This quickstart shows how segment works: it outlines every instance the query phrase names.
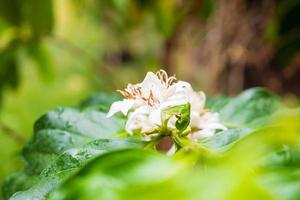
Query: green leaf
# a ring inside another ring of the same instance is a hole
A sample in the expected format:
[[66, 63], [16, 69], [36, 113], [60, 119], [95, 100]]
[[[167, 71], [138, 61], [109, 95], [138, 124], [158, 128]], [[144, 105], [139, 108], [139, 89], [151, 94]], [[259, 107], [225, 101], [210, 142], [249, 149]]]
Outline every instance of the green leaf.
[[261, 127], [270, 123], [272, 119], [272, 115], [278, 110], [280, 105], [277, 97], [269, 91], [263, 88], [254, 88], [243, 91], [240, 95], [235, 97], [231, 98], [220, 96], [209, 98], [206, 105], [208, 109], [212, 112], [218, 112], [220, 115], [220, 121], [229, 129], [224, 131], [218, 132], [216, 135], [201, 142], [208, 147], [216, 150], [221, 151], [228, 150], [234, 144], [239, 140], [250, 133], [255, 129]]
[[149, 199], [165, 199], [167, 198], [180, 200], [192, 198], [193, 194], [190, 190], [178, 183], [183, 179], [180, 173], [184, 174], [184, 167], [180, 163], [175, 161], [168, 157], [151, 151], [135, 150], [124, 150], [106, 154], [98, 157], [88, 164], [74, 176], [69, 179], [57, 190], [52, 193], [49, 199], [53, 200], [64, 199], [87, 199], [91, 200], [96, 199]]
[[276, 195], [276, 199], [289, 200], [295, 200], [299, 199], [300, 193], [300, 172], [299, 167], [297, 168], [283, 168], [274, 170], [270, 170], [260, 177], [259, 176], [258, 182], [265, 187], [265, 189], [270, 191], [275, 197]]
[[54, 20], [53, 11], [53, 0], [45, 0], [41, 1], [37, 0], [27, 0], [24, 4], [24, 10], [25, 16], [31, 28], [32, 33], [34, 37], [34, 38], [38, 39], [42, 36], [50, 34], [52, 32]]
[[29, 188], [33, 185], [38, 182], [38, 176], [31, 176], [27, 174], [23, 171], [20, 171], [6, 178], [2, 188], [3, 199], [9, 199], [9, 197], [13, 194], [18, 191], [25, 190]]
[[240, 139], [252, 132], [252, 129], [248, 128], [232, 128], [234, 129], [230, 129], [222, 131], [217, 133], [213, 136], [201, 141], [204, 145], [210, 148], [220, 151], [224, 151], [228, 149]]
[[300, 168], [300, 150], [294, 147], [295, 148], [292, 148], [288, 146], [284, 146], [283, 148], [275, 152], [271, 152], [269, 155], [268, 154], [264, 160], [263, 165], [263, 166], [269, 168], [284, 167], [282, 166], [289, 167]]
[[[23, 170], [7, 179], [3, 187], [4, 199], [50, 199], [54, 200], [63, 199], [146, 199], [176, 199], [180, 200], [195, 199], [271, 199], [275, 197], [281, 199], [296, 199], [299, 195], [299, 150], [299, 109], [285, 110], [273, 117], [272, 115], [278, 107], [279, 103], [276, 97], [266, 90], [262, 89], [251, 89], [234, 98], [220, 98], [209, 104], [211, 111], [220, 111], [221, 119], [226, 122], [240, 126], [241, 128], [228, 127], [228, 130], [219, 132], [214, 136], [202, 141], [205, 149], [210, 148], [217, 151], [202, 151], [196, 152], [182, 151], [173, 158], [162, 154], [138, 149], [144, 144], [130, 138], [118, 138], [116, 133], [124, 128], [124, 118], [106, 118], [106, 114], [102, 110], [108, 109], [111, 101], [110, 97], [100, 93], [97, 99], [81, 105], [80, 109], [68, 108], [59, 108], [47, 113], [36, 122], [34, 128], [34, 136], [23, 151], [25, 166]], [[189, 114], [189, 104], [177, 106], [166, 110], [166, 115], [175, 115], [180, 119]]]
[[[38, 181], [34, 181], [32, 185], [28, 184], [28, 180], [26, 178], [23, 183], [29, 188], [20, 189], [25, 191], [20, 191], [14, 194], [10, 199], [16, 200], [17, 199], [45, 199], [49, 193], [68, 177], [75, 173], [79, 169], [83, 167], [87, 163], [97, 156], [98, 156], [107, 152], [119, 149], [140, 147], [141, 143], [135, 140], [129, 139], [99, 139], [91, 142], [81, 147], [71, 148], [63, 152], [55, 159], [37, 176]], [[12, 186], [17, 185], [13, 181]], [[22, 184], [21, 187], [25, 187]]]
[[169, 108], [163, 111], [165, 114], [169, 115], [173, 116], [172, 115], [176, 116], [177, 120], [175, 124], [176, 128], [180, 131], [182, 132], [183, 131], [189, 126], [190, 120], [190, 111], [191, 107], [190, 103], [187, 103], [187, 104], [176, 106]]
[[218, 112], [227, 104], [228, 104], [231, 98], [223, 96], [215, 96], [213, 97], [209, 97], [206, 102], [206, 105], [204, 105], [212, 111], [217, 112]]
[[269, 122], [270, 117], [279, 107], [279, 102], [276, 96], [266, 89], [262, 88], [253, 88], [247, 90], [243, 92], [238, 96], [231, 99], [224, 98], [220, 98], [208, 104], [210, 109], [213, 111], [219, 112], [221, 121], [228, 127], [236, 127], [243, 128], [243, 127], [250, 128], [248, 127], [257, 128]]
[[[47, 194], [67, 177], [71, 175], [75, 170], [79, 169], [96, 156], [112, 150], [127, 148], [133, 148], [140, 147], [142, 143], [132, 139], [118, 138], [117, 133], [123, 129], [124, 125], [124, 119], [116, 117], [111, 118], [107, 118], [106, 114], [92, 107], [89, 110], [87, 106], [84, 110], [80, 110], [72, 108], [58, 108], [43, 115], [34, 125], [34, 134], [32, 138], [23, 150], [23, 155], [25, 162], [24, 170], [8, 178], [5, 183], [3, 189], [5, 199], [13, 195], [12, 199], [44, 199]], [[101, 104], [101, 100], [97, 103]]]

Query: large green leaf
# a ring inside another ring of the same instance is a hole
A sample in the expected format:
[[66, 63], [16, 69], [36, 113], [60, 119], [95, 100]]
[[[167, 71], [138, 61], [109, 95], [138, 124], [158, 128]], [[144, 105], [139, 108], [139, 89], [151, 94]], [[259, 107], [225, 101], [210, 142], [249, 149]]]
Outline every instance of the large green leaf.
[[122, 199], [165, 199], [169, 198], [178, 200], [183, 199], [191, 199], [194, 195], [184, 182], [180, 183], [185, 175], [184, 169], [186, 168], [183, 164], [168, 157], [151, 151], [135, 150], [124, 150], [100, 156], [87, 165], [78, 173], [63, 184], [62, 187], [53, 193], [50, 198], [51, 200], [74, 199], [87, 199], [91, 200], [102, 199], [112, 200], [117, 199], [121, 200]]
[[[242, 142], [233, 147], [232, 151], [225, 152], [215, 157], [209, 157], [202, 163], [194, 164], [195, 158], [189, 161], [191, 155], [185, 154], [175, 159], [149, 151], [137, 150], [124, 150], [99, 156], [70, 178], [59, 188], [51, 194], [50, 200], [77, 199], [84, 200], [103, 199], [112, 200], [139, 199], [143, 200], [152, 199], [165, 199], [188, 200], [197, 199], [201, 200], [212, 199], [228, 200], [235, 199], [244, 199], [248, 200], [255, 199], [273, 200], [278, 199], [298, 199], [300, 193], [299, 176], [299, 160], [289, 159], [287, 162], [286, 155], [282, 156], [284, 162], [278, 161], [265, 165], [264, 157], [278, 144], [283, 145], [286, 141], [278, 139], [287, 133], [290, 138], [297, 135], [294, 131], [289, 133], [272, 127], [258, 131]], [[285, 124], [281, 127], [288, 130], [288, 124]], [[289, 152], [285, 151], [278, 154], [285, 154]], [[297, 154], [290, 156], [292, 159]]]
[[81, 167], [94, 157], [111, 150], [126, 148], [138, 147], [142, 143], [131, 139], [118, 138], [117, 133], [123, 129], [124, 125], [124, 119], [116, 117], [111, 118], [107, 118], [106, 114], [95, 108], [87, 107], [81, 110], [72, 108], [58, 108], [45, 114], [35, 123], [33, 137], [23, 149], [23, 155], [25, 162], [24, 170], [8, 178], [5, 183], [3, 189], [5, 199], [13, 195], [12, 199], [42, 199], [66, 177], [70, 175], [75, 170]]
[[83, 111], [83, 112], [70, 108], [59, 108], [49, 112], [43, 116], [35, 123], [34, 130], [35, 133], [32, 140], [24, 147], [23, 154], [27, 165], [25, 169], [29, 174], [37, 174], [54, 159], [64, 150], [74, 147], [78, 147], [93, 140], [103, 138], [112, 138], [114, 134], [120, 131], [123, 127], [123, 121], [116, 118], [107, 118], [105, 113], [94, 110]]
[[214, 149], [220, 151], [224, 151], [228, 149], [232, 146], [240, 139], [252, 132], [252, 129], [248, 128], [234, 128], [226, 130], [217, 133], [213, 136], [201, 141], [204, 145], [212, 149]]
[[277, 97], [271, 92], [266, 89], [262, 88], [253, 88], [245, 91], [236, 97], [230, 99], [226, 98], [218, 97], [220, 98], [214, 98], [208, 102], [208, 108], [212, 110], [220, 113], [220, 117], [223, 123], [229, 127], [249, 127], [256, 128], [261, 126], [265, 124], [269, 121], [270, 117], [279, 107], [279, 102]]
[[[63, 152], [54, 160], [45, 167], [40, 174], [41, 175], [31, 176], [25, 172], [26, 177], [19, 182], [20, 178], [20, 174], [10, 177], [7, 181], [8, 187], [4, 187], [4, 192], [10, 193], [12, 188], [17, 185], [20, 185], [20, 188], [17, 188], [18, 192], [13, 195], [10, 199], [45, 199], [49, 193], [63, 181], [63, 180], [71, 175], [95, 157], [104, 153], [118, 149], [139, 147], [142, 144], [134, 140], [128, 139], [98, 139], [80, 147], [74, 148], [69, 149]], [[17, 182], [13, 181], [17, 179]]]
[[[124, 128], [124, 117], [106, 118], [106, 112], [113, 101], [113, 96], [102, 94], [81, 104], [80, 109], [68, 108], [58, 108], [45, 114], [35, 124], [33, 137], [23, 150], [25, 166], [22, 171], [8, 178], [3, 188], [5, 198], [18, 199], [95, 199], [218, 199], [272, 199], [277, 190], [283, 183], [293, 185], [293, 179], [286, 179], [287, 175], [281, 169], [288, 170], [293, 174], [298, 172], [294, 169], [299, 166], [299, 151], [295, 151], [300, 143], [296, 138], [299, 131], [299, 112], [285, 114], [272, 117], [279, 104], [277, 98], [265, 89], [258, 88], [249, 90], [234, 98], [221, 98], [210, 100], [208, 106], [210, 110], [220, 112], [220, 118], [229, 128], [202, 142], [207, 148], [218, 151], [201, 151], [190, 154], [182, 151], [175, 159], [150, 151], [138, 150], [142, 143], [129, 138], [120, 138], [116, 134]], [[297, 186], [289, 194], [291, 200], [299, 192]], [[275, 180], [269, 179], [269, 173], [274, 176]], [[267, 181], [261, 181], [261, 177], [267, 177]], [[284, 146], [284, 151], [280, 150]]]
[[206, 105], [212, 112], [218, 112], [220, 116], [221, 122], [229, 129], [224, 131], [219, 132], [214, 136], [203, 141], [204, 145], [211, 148], [221, 151], [227, 150], [229, 148], [236, 142], [240, 139], [252, 132], [253, 130], [268, 124], [270, 122], [275, 111], [279, 109], [279, 100], [276, 96], [266, 89], [262, 88], [254, 88], [246, 90], [239, 95], [231, 98], [227, 97], [220, 96], [209, 98]]

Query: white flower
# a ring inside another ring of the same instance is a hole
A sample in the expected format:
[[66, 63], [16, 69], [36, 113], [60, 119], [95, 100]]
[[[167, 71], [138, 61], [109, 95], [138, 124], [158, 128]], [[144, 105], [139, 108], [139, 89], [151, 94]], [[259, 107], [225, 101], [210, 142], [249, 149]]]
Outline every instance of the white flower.
[[[124, 91], [120, 91], [125, 98], [124, 100], [115, 102], [112, 105], [107, 115], [109, 117], [118, 112], [122, 112], [124, 115], [128, 115], [128, 118], [125, 129], [130, 133], [136, 130], [140, 130], [142, 133], [151, 132], [157, 129], [162, 123], [165, 118], [163, 111], [169, 108], [189, 103], [191, 104], [190, 119], [190, 126], [192, 130], [196, 130], [189, 135], [190, 138], [195, 139], [211, 136], [219, 129], [223, 130], [227, 128], [220, 123], [217, 113], [208, 112], [204, 107], [206, 98], [204, 92], [195, 92], [189, 83], [182, 81], [177, 81], [174, 76], [168, 77], [165, 71], [161, 70], [158, 73], [148, 72], [144, 80], [140, 83], [133, 85], [129, 83], [127, 87]], [[169, 120], [168, 128], [174, 129], [176, 120], [175, 116]]]

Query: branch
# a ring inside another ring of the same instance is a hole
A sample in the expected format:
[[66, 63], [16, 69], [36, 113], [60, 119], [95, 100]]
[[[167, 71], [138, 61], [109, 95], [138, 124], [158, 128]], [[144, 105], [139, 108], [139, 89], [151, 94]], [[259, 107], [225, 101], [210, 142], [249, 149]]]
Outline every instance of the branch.
[[16, 143], [22, 145], [26, 142], [26, 138], [24, 137], [19, 133], [7, 126], [8, 125], [3, 124], [3, 122], [0, 122], [0, 128], [1, 132], [10, 138]]

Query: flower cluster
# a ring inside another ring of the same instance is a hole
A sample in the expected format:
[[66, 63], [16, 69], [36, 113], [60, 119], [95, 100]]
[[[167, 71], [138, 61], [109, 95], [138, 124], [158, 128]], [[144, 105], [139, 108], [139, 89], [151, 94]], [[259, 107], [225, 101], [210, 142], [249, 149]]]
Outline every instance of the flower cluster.
[[151, 135], [159, 134], [160, 127], [161, 127], [165, 124], [168, 130], [176, 130], [175, 124], [178, 116], [168, 116], [165, 111], [168, 109], [178, 106], [188, 104], [190, 105], [189, 118], [189, 132], [186, 137], [196, 140], [214, 135], [217, 130], [224, 130], [227, 128], [222, 124], [220, 123], [218, 113], [213, 113], [204, 108], [206, 98], [204, 92], [195, 92], [189, 83], [183, 81], [179, 81], [173, 76], [169, 77], [165, 71], [161, 70], [155, 74], [155, 73], [149, 71], [142, 82], [137, 84], [129, 84], [125, 90], [119, 91], [124, 97], [123, 101], [118, 101], [113, 103], [107, 116], [109, 117], [118, 112], [121, 112], [129, 117], [128, 118], [125, 129], [128, 133], [132, 134], [133, 132], [138, 131], [147, 139], [151, 139]]

